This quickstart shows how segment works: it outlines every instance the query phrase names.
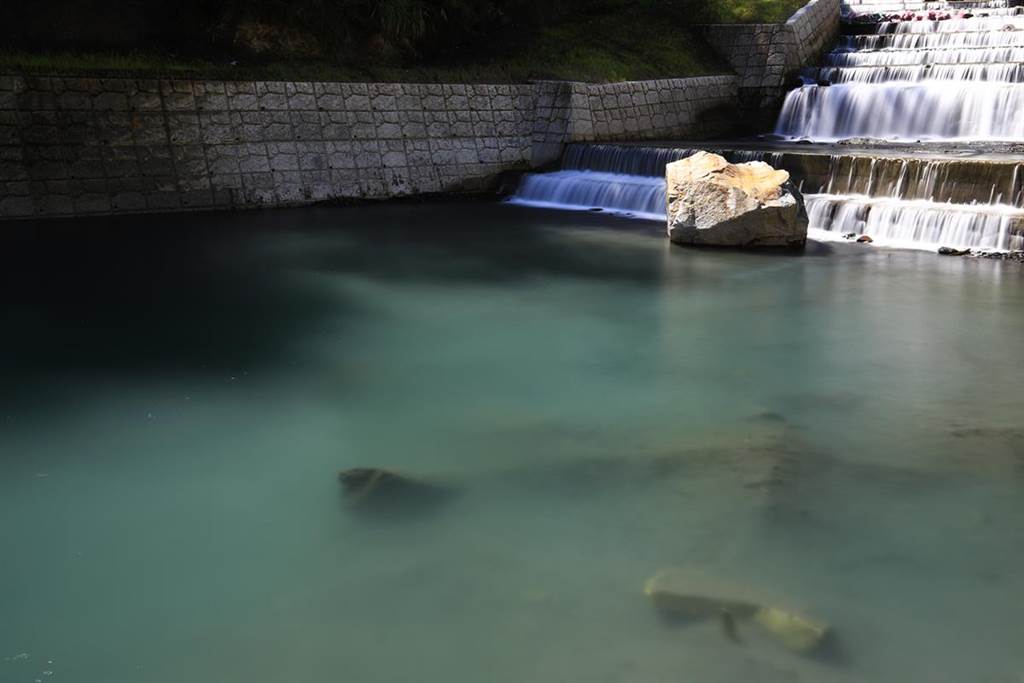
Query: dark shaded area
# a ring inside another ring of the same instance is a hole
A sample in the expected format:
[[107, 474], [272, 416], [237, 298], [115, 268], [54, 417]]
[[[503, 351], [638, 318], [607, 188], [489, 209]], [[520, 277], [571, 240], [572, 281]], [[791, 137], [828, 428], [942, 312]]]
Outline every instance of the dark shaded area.
[[207, 14], [202, 8], [210, 3], [196, 2], [150, 2], [146, 0], [124, 0], [120, 2], [109, 2], [98, 0], [40, 0], [36, 2], [0, 2], [0, 47], [41, 50], [67, 48], [137, 49], [157, 45], [168, 47], [174, 45], [182, 49], [197, 48], [203, 41], [202, 31], [208, 26]]
[[379, 520], [396, 520], [418, 518], [438, 510], [457, 495], [456, 489], [377, 468], [354, 468], [339, 472], [338, 478], [343, 490], [343, 498], [346, 505], [353, 513]]
[[135, 374], [233, 374], [276, 357], [297, 329], [327, 315], [345, 315], [345, 302], [283, 278], [282, 273], [261, 268], [253, 246], [245, 244], [244, 223], [237, 215], [218, 219], [211, 216], [151, 216], [22, 223], [7, 226], [0, 238], [0, 308], [3, 332], [0, 342], [0, 372], [5, 378], [0, 404], [7, 398], [21, 398], [47, 384], [60, 384], [70, 373], [131, 376]]
[[175, 374], [219, 377], [268, 368], [294, 372], [310, 361], [288, 353], [312, 329], [343, 327], [367, 313], [340, 291], [311, 276], [348, 273], [388, 281], [499, 283], [540, 276], [652, 282], [661, 277], [661, 252], [591, 244], [585, 249], [559, 238], [559, 228], [576, 227], [640, 231], [660, 240], [660, 227], [608, 217], [540, 211], [476, 202], [453, 205], [378, 205], [239, 213], [132, 216], [8, 223], [0, 237], [0, 393], [0, 410], [32, 398], [43, 402], [56, 399], [52, 390], [74, 375], [129, 378]]
[[178, 56], [227, 57], [260, 53], [269, 56], [327, 57], [349, 62], [372, 61], [401, 64], [468, 59], [522, 48], [540, 28], [563, 22], [581, 23], [596, 15], [624, 14], [686, 24], [715, 18], [713, 6], [704, 0], [573, 0], [557, 3], [528, 0], [131, 0], [115, 3], [94, 0], [42, 0], [30, 3], [3, 3], [0, 7], [0, 48], [36, 51], [87, 49], [165, 51]]

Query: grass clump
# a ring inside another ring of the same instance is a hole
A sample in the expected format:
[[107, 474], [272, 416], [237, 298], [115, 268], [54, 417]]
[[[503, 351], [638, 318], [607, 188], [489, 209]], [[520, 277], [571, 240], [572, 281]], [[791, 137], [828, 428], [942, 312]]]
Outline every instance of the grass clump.
[[707, 8], [703, 19], [710, 23], [783, 23], [805, 4], [808, 0], [707, 0]]

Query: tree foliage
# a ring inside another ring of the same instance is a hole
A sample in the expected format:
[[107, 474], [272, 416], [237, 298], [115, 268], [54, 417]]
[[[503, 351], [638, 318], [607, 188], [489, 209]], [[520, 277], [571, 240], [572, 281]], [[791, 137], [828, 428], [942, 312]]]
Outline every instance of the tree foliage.
[[668, 21], [691, 23], [708, 19], [709, 0], [119, 0], [37, 0], [25, 3], [0, 3], [0, 41], [9, 47], [148, 47], [158, 46], [182, 52], [230, 50], [235, 28], [243, 21], [267, 22], [308, 32], [336, 56], [410, 60], [452, 57], [471, 51], [498, 49], [514, 37], [520, 39], [547, 24], [609, 11], [659, 13]]

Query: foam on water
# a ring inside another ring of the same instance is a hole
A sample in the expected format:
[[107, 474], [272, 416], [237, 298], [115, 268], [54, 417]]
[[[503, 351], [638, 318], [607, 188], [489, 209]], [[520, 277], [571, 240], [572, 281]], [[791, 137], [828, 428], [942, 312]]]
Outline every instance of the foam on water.
[[[834, 141], [846, 138], [869, 138], [904, 141], [927, 140], [1024, 141], [1024, 76], [1020, 48], [1024, 46], [1024, 14], [1013, 8], [978, 10], [971, 19], [887, 21], [872, 25], [873, 34], [845, 36], [838, 48], [825, 58], [822, 68], [805, 70], [805, 85], [788, 94], [774, 132], [783, 137], [814, 141]], [[916, 6], [906, 4], [902, 7], [925, 15], [930, 6], [922, 2]], [[852, 11], [878, 12], [885, 9], [853, 5]]]
[[776, 128], [776, 133], [786, 137], [816, 141], [833, 141], [849, 138], [879, 138], [898, 141], [940, 140], [1024, 140], [1024, 84], [957, 81], [928, 81], [922, 82], [888, 81], [876, 84], [848, 83], [830, 86], [806, 85], [788, 95]]
[[809, 228], [838, 235], [869, 235], [880, 246], [894, 246], [906, 248], [935, 249], [944, 246], [961, 248], [1004, 249], [1021, 247], [1021, 238], [1010, 234], [1011, 221], [1021, 215], [1020, 211], [1012, 207], [996, 205], [981, 205], [969, 206], [922, 201], [879, 199], [861, 195], [804, 195], [809, 219]]
[[566, 170], [544, 174], [533, 174], [524, 178], [515, 196], [510, 199], [510, 203], [545, 208], [554, 208], [570, 210], [600, 210], [652, 220], [665, 220], [665, 195], [666, 187], [664, 179], [650, 176], [600, 172]]
[[[820, 67], [804, 70], [805, 84], [787, 95], [775, 134], [805, 141], [834, 141], [849, 138], [919, 141], [1024, 140], [1024, 16], [1017, 8], [990, 6], [978, 10], [978, 16], [940, 21], [888, 21], [874, 25], [872, 35], [845, 35]], [[930, 249], [943, 245], [961, 248], [1007, 249], [1024, 247], [1024, 190], [1019, 165], [995, 170], [963, 181], [970, 190], [949, 183], [949, 164], [942, 160], [888, 160], [868, 165], [833, 155], [828, 181], [821, 187], [804, 187], [813, 235], [869, 234], [877, 244]], [[562, 172], [526, 176], [511, 203], [576, 210], [597, 209], [648, 219], [665, 218], [663, 172], [667, 163], [690, 156], [695, 149], [573, 144], [566, 149]], [[847, 9], [862, 12], [927, 11], [941, 4], [903, 3], [891, 6], [857, 3]], [[760, 152], [725, 151], [731, 162], [762, 160], [778, 166], [783, 155]], [[962, 203], [969, 190], [977, 193], [970, 203]], [[954, 196], [960, 203], [941, 201]]]

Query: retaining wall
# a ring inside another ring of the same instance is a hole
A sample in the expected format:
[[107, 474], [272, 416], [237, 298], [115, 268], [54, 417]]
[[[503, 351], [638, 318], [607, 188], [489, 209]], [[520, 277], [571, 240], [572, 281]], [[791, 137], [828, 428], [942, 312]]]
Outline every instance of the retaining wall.
[[783, 24], [715, 24], [701, 27], [704, 37], [728, 62], [739, 75], [739, 94], [741, 106], [760, 127], [772, 123], [785, 96], [802, 67], [815, 63], [822, 54], [837, 41], [840, 30], [840, 0], [812, 0]]
[[505, 171], [540, 167], [557, 159], [566, 142], [712, 136], [732, 126], [739, 81], [735, 75], [596, 85], [556, 82], [509, 85], [252, 82], [0, 76], [0, 218], [283, 206], [345, 198], [385, 198], [424, 193], [482, 190]]

